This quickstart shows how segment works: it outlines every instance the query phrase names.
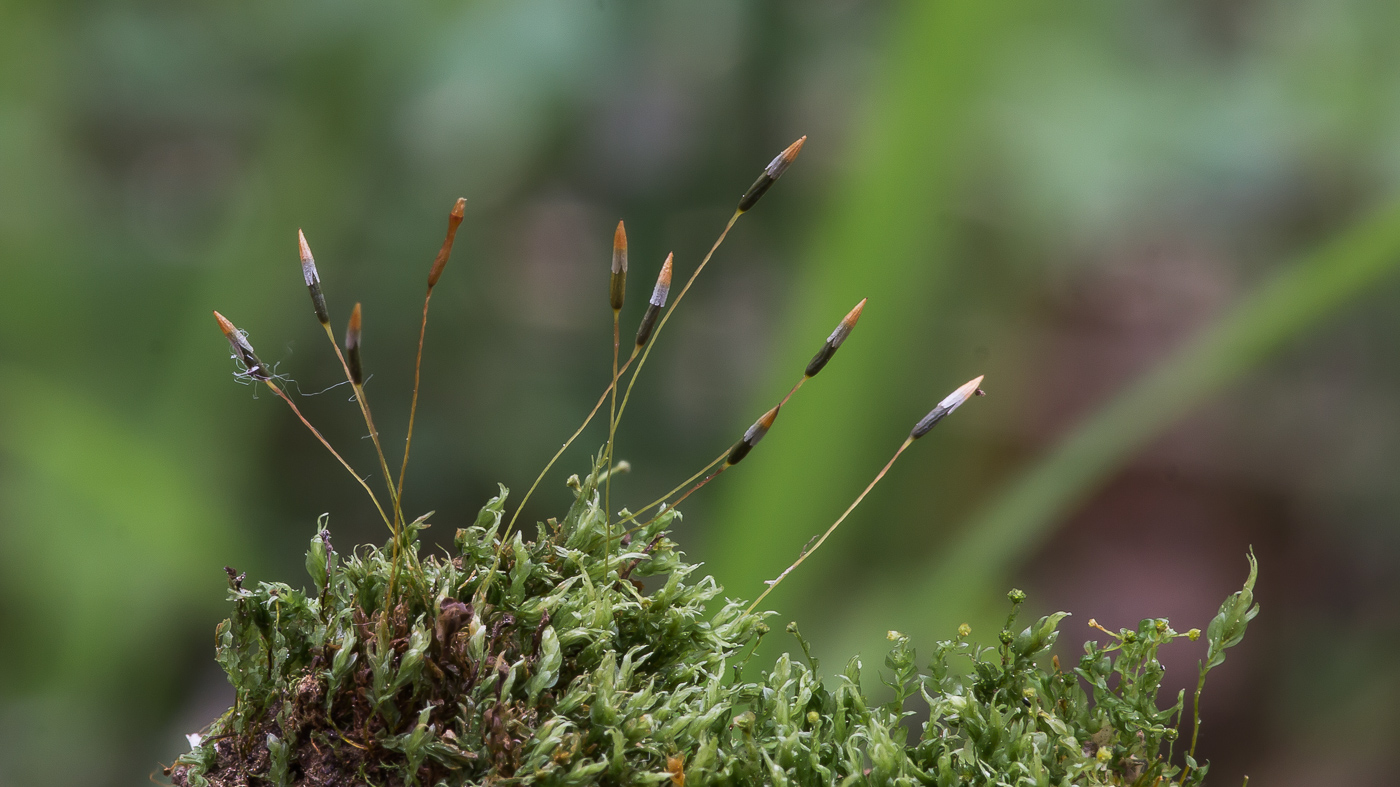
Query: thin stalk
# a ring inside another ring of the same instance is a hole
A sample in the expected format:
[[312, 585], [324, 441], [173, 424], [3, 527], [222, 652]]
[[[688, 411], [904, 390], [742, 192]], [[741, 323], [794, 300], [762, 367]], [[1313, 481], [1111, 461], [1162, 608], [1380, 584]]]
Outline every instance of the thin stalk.
[[450, 213], [446, 236], [430, 270], [425, 297], [415, 362], [414, 381], [409, 420], [400, 472], [397, 480], [396, 497], [401, 500], [415, 422], [421, 372], [421, 365], [430, 300], [434, 289], [450, 257], [457, 231], [464, 217], [465, 198], [459, 198]]
[[[690, 496], [730, 467], [733, 465], [726, 463], [689, 489], [672, 503], [671, 507], [674, 508]], [[729, 452], [730, 451], [726, 451], [726, 456]]]
[[637, 377], [644, 366], [651, 350], [655, 345], [663, 329], [693, 283], [722, 243], [737, 220], [745, 211], [737, 209], [727, 222], [726, 226], [680, 292], [676, 299], [665, 312], [642, 353], [641, 358], [631, 377], [617, 415], [619, 422], [624, 412]]
[[735, 466], [747, 456], [751, 451], [766, 435], [771, 428], [781, 408], [781, 404], [770, 409], [744, 433], [743, 437], [726, 452], [723, 463], [719, 468], [688, 490], [672, 504], [673, 508], [729, 468]]
[[[619, 525], [628, 521], [635, 521], [636, 517], [648, 510], [666, 501], [669, 497], [695, 480], [725, 459], [733, 454], [734, 447], [730, 447], [696, 473], [660, 498], [625, 518], [620, 520]], [[734, 463], [728, 463], [719, 471], [702, 481], [671, 504], [670, 508], [674, 509], [677, 505]], [[813, 375], [805, 373], [783, 398], [775, 409], [779, 409], [786, 404], [792, 397]], [[654, 521], [654, 517], [645, 523], [629, 530], [628, 532], [644, 527]]]
[[[388, 527], [394, 533], [394, 527], [367, 483], [329, 443], [301, 412], [285, 392], [275, 384], [268, 368], [259, 358], [244, 333], [215, 309], [213, 315], [221, 331], [229, 343], [234, 357], [242, 366], [244, 375], [254, 380], [265, 383], [273, 392], [287, 404], [302, 423], [360, 484], [365, 490]], [[323, 313], [324, 309], [318, 308], [318, 312]]]
[[[752, 612], [762, 600], [824, 543], [888, 472], [905, 450], [973, 396], [983, 395], [980, 385], [984, 376], [979, 376], [964, 384], [943, 399], [915, 425], [905, 440], [875, 477], [833, 524], [825, 531], [810, 549], [804, 547], [798, 559], [773, 580], [767, 582], [768, 586], [748, 608], [746, 614]], [[824, 357], [820, 352], [813, 364]]]
[[303, 424], [316, 438], [343, 466], [357, 481], [366, 491], [387, 526], [394, 532], [394, 527], [365, 479], [357, 473], [349, 463], [336, 451], [322, 435], [307, 419], [283, 390], [270, 380], [262, 380], [266, 385], [290, 407], [293, 412]]
[[374, 425], [363, 386], [363, 364], [360, 349], [362, 330], [362, 312], [360, 303], [356, 303], [352, 311], [345, 337], [345, 354], [341, 355], [328, 322], [323, 324], [328, 337], [342, 362], [347, 379], [352, 385], [356, 401], [360, 408], [370, 434], [389, 491], [394, 512], [394, 524], [391, 528], [391, 567], [390, 580], [385, 589], [385, 610], [390, 609], [399, 570], [400, 543], [403, 532], [403, 519], [393, 480]]
[[347, 362], [334, 336], [333, 331], [329, 324], [324, 324], [323, 328], [341, 364], [347, 380], [351, 383], [354, 394], [371, 437], [381, 469], [384, 474], [394, 512], [394, 522], [390, 530], [396, 534], [402, 522], [402, 517], [397, 494], [368, 404], [362, 384], [356, 382]]
[[[863, 298], [842, 320], [804, 370], [804, 373], [772, 411], [774, 415], [780, 410], [805, 383], [823, 370], [854, 329], [862, 313], [867, 300]], [[740, 447], [736, 445], [719, 456], [700, 471], [661, 498], [621, 522], [634, 520], [637, 515], [664, 501], [681, 488], [689, 484], [727, 457], [731, 460], [720, 471], [736, 463], [743, 456], [734, 452]], [[706, 483], [713, 479], [711, 475], [671, 505], [672, 508]], [[639, 527], [644, 527], [656, 519], [654, 517]]]
[[[530, 498], [544, 477], [562, 455], [589, 425], [604, 403], [608, 401], [608, 395], [616, 388], [617, 376], [601, 394], [595, 405], [577, 430], [565, 441], [538, 475], [518, 505], [508, 524], [505, 532], [509, 533], [525, 504]], [[621, 367], [618, 374], [624, 373], [638, 354], [635, 349], [631, 357]]]
[[[525, 503], [550, 467], [582, 431], [600, 407], [604, 398], [616, 388], [618, 377], [641, 351], [641, 360], [631, 378], [622, 402], [615, 415], [611, 429], [619, 422], [629, 400], [633, 386], [660, 333], [692, 284], [710, 260], [740, 216], [750, 210], [791, 164], [795, 159], [807, 138], [803, 136], [790, 145], [767, 166], [764, 172], [742, 197], [737, 208], [714, 243], [688, 281], [674, 303], [667, 309], [649, 340], [645, 342], [645, 350], [640, 344], [635, 347], [627, 363], [618, 372], [584, 423], [554, 456], [532, 485], [508, 524], [496, 553], [491, 573], [485, 577], [478, 591], [479, 596], [482, 600], [498, 566], [505, 535], [508, 535]], [[620, 307], [619, 292], [616, 274], [611, 294], [615, 311]], [[621, 221], [614, 239], [615, 250], [622, 231]], [[620, 273], [615, 263], [613, 274]], [[665, 278], [669, 287], [669, 275]]]
[[769, 582], [768, 586], [746, 610], [746, 614], [751, 614], [760, 602], [770, 593], [795, 569], [804, 562], [806, 558], [816, 551], [835, 530], [863, 500], [887, 473], [902, 453], [914, 442], [915, 437], [909, 436], [875, 477], [834, 523], [826, 531], [810, 549], [804, 549], [798, 559], [780, 574], [776, 579]]
[[[619, 329], [620, 310], [613, 310], [612, 375], [609, 432], [606, 450], [606, 459], [605, 466], [609, 469], [605, 481], [605, 497], [604, 508], [606, 528], [605, 544], [611, 544], [612, 523], [611, 518], [610, 491], [613, 474], [613, 462], [614, 444], [617, 424], [616, 415], [617, 398], [616, 393], [616, 381], [619, 375], [618, 360], [620, 336]], [[607, 573], [608, 554], [605, 549], [605, 566], [604, 577]]]
[[516, 508], [501, 536], [491, 570], [485, 577], [477, 592], [478, 602], [484, 600], [485, 594], [499, 564], [501, 549], [524, 507], [544, 477], [561, 456], [582, 433], [607, 400], [609, 393], [615, 389], [618, 376], [626, 370], [637, 356], [640, 348], [636, 348], [602, 394], [582, 424], [556, 452], [537, 476]]
[[[671, 496], [692, 483], [726, 458], [732, 449], [727, 449], [693, 475], [653, 502], [624, 518], [619, 520], [619, 525], [632, 521], [645, 512], [665, 502]], [[631, 529], [627, 532], [632, 532], [645, 526], [656, 518]]]
[[609, 301], [613, 316], [613, 331], [611, 375], [611, 397], [608, 438], [605, 450], [605, 466], [609, 469], [604, 484], [605, 543], [604, 560], [604, 576], [606, 576], [610, 561], [609, 552], [612, 532], [611, 483], [615, 470], [613, 462], [617, 421], [617, 409], [616, 382], [619, 375], [618, 360], [620, 341], [620, 313], [625, 301], [628, 266], [628, 247], [624, 222], [619, 220], [613, 238], [609, 285]]
[[[1193, 762], [1201, 723], [1200, 708], [1200, 702], [1206, 677], [1207, 669], [1202, 668], [1200, 672], [1194, 696], [1193, 728], [1190, 748], [1187, 757]], [[1190, 761], [1184, 767], [1181, 780], [1183, 785], [1191, 768]]]
[[428, 287], [424, 302], [415, 362], [414, 381], [405, 445], [396, 487], [396, 495], [401, 501], [404, 482], [411, 446], [415, 421], [421, 374], [421, 365], [429, 306], [432, 294], [432, 287]]
[[617, 416], [619, 421], [626, 408], [633, 387], [659, 334], [694, 282], [726, 237], [728, 233], [740, 216], [752, 209], [763, 195], [772, 187], [795, 160], [807, 140], [805, 134], [787, 147], [772, 160], [756, 180], [742, 196], [734, 213], [719, 236], [685, 285], [675, 301], [662, 317], [654, 336], [648, 345], [637, 368], [632, 375]]
[[781, 407], [787, 404], [787, 403], [796, 392], [804, 385], [807, 380], [811, 379], [811, 375], [804, 375], [789, 391], [780, 402], [778, 406]]

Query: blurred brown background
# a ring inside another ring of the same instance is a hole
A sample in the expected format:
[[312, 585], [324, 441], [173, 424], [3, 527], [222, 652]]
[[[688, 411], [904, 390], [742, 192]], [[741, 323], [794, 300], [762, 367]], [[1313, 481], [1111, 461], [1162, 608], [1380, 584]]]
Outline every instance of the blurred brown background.
[[[434, 298], [406, 508], [435, 511], [433, 537], [444, 543], [503, 482], [520, 494], [608, 382], [608, 244], [617, 219], [627, 220], [633, 272], [623, 334], [631, 334], [660, 261], [674, 250], [680, 288], [761, 166], [798, 135], [810, 136], [799, 162], [737, 227], [660, 339], [620, 430], [618, 455], [632, 463], [613, 500], [641, 506], [702, 466], [781, 395], [847, 308], [869, 296], [861, 326], [821, 377], [802, 390], [746, 464], [689, 500], [677, 539], [737, 596], [752, 597], [857, 495], [923, 412], [964, 380], [985, 372], [987, 392], [915, 447], [827, 545], [765, 603], [801, 625], [830, 669], [860, 651], [872, 679], [891, 627], [927, 648], [964, 620], [989, 641], [1011, 585], [1027, 588], [1035, 611], [1070, 610], [1060, 658], [1074, 659], [1090, 616], [1113, 628], [1164, 614], [1180, 629], [1203, 625], [1244, 577], [1249, 544], [1260, 557], [1262, 615], [1207, 687], [1202, 749], [1217, 784], [1392, 784], [1400, 722], [1400, 554], [1399, 267], [1400, 6], [1388, 0], [1212, 0], [1126, 3], [520, 0], [516, 2], [0, 2], [0, 785], [138, 785], [185, 749], [184, 737], [227, 707], [232, 695], [211, 656], [230, 564], [258, 579], [303, 582], [302, 549], [324, 511], [340, 547], [384, 537], [357, 487], [274, 399], [237, 384], [209, 309], [225, 312], [294, 385], [302, 408], [361, 469], [374, 463], [360, 423], [309, 308], [295, 257], [298, 226], [314, 248], [338, 332], [356, 299], [364, 303], [368, 389], [387, 447], [402, 444], [424, 278], [456, 196], [470, 200], [454, 258]], [[531, 499], [526, 518], [557, 515], [607, 428], [595, 424]], [[1191, 684], [1203, 643], [1180, 643], [1168, 657], [1170, 691]]]

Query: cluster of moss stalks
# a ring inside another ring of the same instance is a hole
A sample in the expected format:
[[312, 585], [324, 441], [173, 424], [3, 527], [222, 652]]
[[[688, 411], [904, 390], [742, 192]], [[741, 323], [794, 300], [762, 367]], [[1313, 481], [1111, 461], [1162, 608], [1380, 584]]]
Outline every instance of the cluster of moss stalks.
[[[806, 658], [783, 657], [753, 680], [742, 669], [769, 627], [738, 600], [717, 601], [722, 590], [710, 576], [700, 578], [665, 534], [680, 514], [669, 510], [629, 534], [607, 523], [599, 495], [600, 462], [586, 479], [569, 479], [577, 498], [563, 520], [540, 524], [533, 540], [516, 533], [499, 544], [506, 489], [484, 506], [474, 525], [457, 531], [452, 554], [420, 556], [417, 537], [427, 517], [403, 529], [396, 543], [339, 554], [319, 527], [306, 558], [314, 591], [264, 581], [253, 588], [229, 570], [233, 615], [217, 628], [217, 657], [236, 690], [236, 704], [192, 741], [193, 747], [167, 771], [175, 785], [691, 785], [1197, 785], [1207, 774], [1178, 744], [1188, 703], [1184, 693], [1161, 708], [1159, 647], [1181, 636], [1161, 618], [1086, 644], [1078, 667], [1064, 672], [1048, 654], [1064, 612], [1021, 626], [1015, 621], [1023, 593], [1011, 592], [1012, 612], [994, 647], [972, 645], [966, 625], [936, 648], [924, 671], [906, 637], [893, 631], [884, 676], [888, 696], [877, 702], [862, 691], [859, 658], [825, 680], [794, 625], [789, 625]], [[1248, 582], [1224, 604], [1206, 632], [1209, 648], [1200, 674], [1219, 664], [1255, 613], [1253, 557]]]

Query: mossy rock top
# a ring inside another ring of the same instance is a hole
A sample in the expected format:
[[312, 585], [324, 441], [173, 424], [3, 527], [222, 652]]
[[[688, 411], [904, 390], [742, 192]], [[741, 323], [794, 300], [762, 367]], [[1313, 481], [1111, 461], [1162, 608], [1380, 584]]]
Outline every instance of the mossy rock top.
[[[1064, 612], [1019, 627], [1014, 614], [1025, 594], [1012, 593], [1012, 612], [994, 647], [973, 646], [966, 627], [939, 645], [923, 670], [907, 638], [895, 631], [885, 665], [886, 701], [876, 702], [861, 690], [859, 658], [824, 680], [794, 625], [788, 626], [807, 658], [784, 656], [754, 679], [742, 669], [769, 627], [740, 601], [719, 600], [721, 590], [710, 576], [699, 577], [666, 534], [679, 514], [669, 510], [641, 525], [608, 523], [599, 499], [599, 464], [585, 480], [570, 479], [577, 498], [563, 520], [538, 525], [534, 539], [501, 530], [506, 490], [485, 505], [473, 526], [457, 531], [453, 554], [420, 556], [417, 535], [427, 524], [420, 518], [386, 546], [338, 554], [320, 527], [306, 556], [313, 587], [305, 591], [266, 581], [249, 588], [230, 570], [231, 617], [217, 628], [217, 657], [236, 689], [236, 704], [202, 733], [168, 772], [176, 785], [715, 785], [995, 785], [1200, 784], [1207, 768], [1170, 755], [1182, 727], [1185, 698], [1159, 708], [1157, 695], [1163, 675], [1156, 649], [1181, 635], [1159, 618], [1109, 636], [1105, 647], [1091, 641], [1075, 670], [1045, 662]], [[1218, 663], [1253, 614], [1253, 569], [1245, 589], [1228, 599], [1210, 630], [1211, 662]]]

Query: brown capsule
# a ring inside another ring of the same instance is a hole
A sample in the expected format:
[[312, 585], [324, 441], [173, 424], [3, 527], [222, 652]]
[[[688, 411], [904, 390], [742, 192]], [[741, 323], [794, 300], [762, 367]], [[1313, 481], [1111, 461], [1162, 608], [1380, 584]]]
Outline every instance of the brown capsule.
[[359, 386], [363, 384], [362, 364], [360, 351], [362, 319], [361, 304], [357, 302], [354, 307], [347, 328], [345, 339], [346, 358], [351, 380], [354, 385]]
[[804, 135], [789, 146], [781, 153], [771, 161], [764, 171], [741, 198], [738, 208], [739, 213], [745, 212], [752, 208], [763, 195], [778, 179], [796, 158], [805, 142], [806, 136]]
[[436, 285], [449, 259], [457, 230], [463, 219], [466, 198], [459, 198], [450, 213], [447, 234], [430, 270], [430, 274], [428, 278], [428, 286], [430, 290]]
[[244, 367], [247, 374], [254, 379], [264, 381], [270, 380], [271, 376], [265, 366], [257, 356], [251, 345], [240, 331], [228, 320], [215, 310], [213, 313], [222, 332], [230, 344], [235, 356]]
[[624, 302], [627, 267], [627, 240], [623, 222], [619, 221], [614, 234], [610, 284], [610, 305], [615, 312], [620, 311]]
[[303, 232], [299, 228], [298, 233], [299, 254], [305, 283], [310, 293], [316, 317], [322, 325], [329, 325], [329, 316], [313, 256]]
[[725, 462], [725, 466], [733, 466], [743, 460], [748, 454], [766, 435], [777, 417], [781, 404], [769, 410], [745, 432], [744, 436], [732, 449]]
[[850, 334], [860, 317], [864, 307], [868, 299], [862, 299], [842, 320], [828, 338], [818, 353], [814, 356], [805, 369], [805, 376], [809, 378], [819, 373], [834, 355], [837, 350]]
[[916, 424], [910, 434], [910, 439], [917, 439], [925, 435], [940, 421], [959, 407], [970, 398], [975, 395], [984, 395], [979, 387], [984, 377], [980, 376], [963, 385], [943, 399], [938, 405]]
[[647, 308], [636, 336], [636, 347], [643, 347], [649, 339], [657, 319], [666, 304], [673, 273], [673, 254], [668, 254], [660, 272]]

